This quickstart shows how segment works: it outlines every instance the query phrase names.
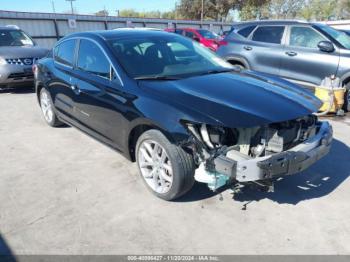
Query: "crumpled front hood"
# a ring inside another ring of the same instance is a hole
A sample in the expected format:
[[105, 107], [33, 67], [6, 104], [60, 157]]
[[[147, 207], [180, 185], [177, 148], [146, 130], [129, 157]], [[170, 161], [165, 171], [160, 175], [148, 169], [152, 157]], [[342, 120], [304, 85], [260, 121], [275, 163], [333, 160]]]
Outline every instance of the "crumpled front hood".
[[0, 47], [0, 57], [5, 58], [41, 58], [45, 56], [48, 52], [48, 50], [47, 49], [36, 46], [9, 46], [4, 47]]
[[[176, 81], [141, 81], [140, 85], [144, 90], [160, 96], [170, 104], [177, 105], [178, 108], [184, 107], [186, 113], [194, 111], [207, 119], [207, 124], [216, 124], [228, 127], [251, 127], [280, 122], [315, 113], [323, 103], [312, 94], [289, 82], [275, 78], [270, 78], [258, 73], [248, 71], [244, 73], [224, 73], [193, 77]], [[194, 121], [197, 119], [185, 119]]]

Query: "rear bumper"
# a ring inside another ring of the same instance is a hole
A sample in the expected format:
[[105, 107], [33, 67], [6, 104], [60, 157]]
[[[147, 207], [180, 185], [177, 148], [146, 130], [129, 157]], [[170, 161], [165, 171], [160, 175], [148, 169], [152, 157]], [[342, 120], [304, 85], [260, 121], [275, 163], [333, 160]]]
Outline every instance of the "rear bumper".
[[269, 179], [280, 176], [296, 174], [306, 169], [323, 157], [329, 153], [333, 136], [332, 126], [327, 122], [322, 122], [318, 132], [315, 136], [287, 151], [275, 155], [249, 159], [247, 160], [237, 161], [230, 159], [225, 156], [219, 156], [214, 160], [216, 171], [240, 182], [245, 182]]

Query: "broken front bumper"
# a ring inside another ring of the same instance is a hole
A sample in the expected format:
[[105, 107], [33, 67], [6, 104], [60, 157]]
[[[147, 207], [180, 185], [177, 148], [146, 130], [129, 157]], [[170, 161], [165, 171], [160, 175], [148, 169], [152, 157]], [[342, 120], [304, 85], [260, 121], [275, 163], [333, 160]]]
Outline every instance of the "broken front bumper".
[[285, 175], [290, 175], [298, 173], [306, 169], [323, 157], [329, 153], [333, 136], [332, 126], [327, 122], [322, 122], [316, 135], [301, 144], [294, 147], [287, 151], [270, 156], [261, 157], [238, 161], [234, 160], [222, 155], [214, 159], [215, 168], [216, 172], [224, 175], [239, 182], [245, 182], [263, 180]]

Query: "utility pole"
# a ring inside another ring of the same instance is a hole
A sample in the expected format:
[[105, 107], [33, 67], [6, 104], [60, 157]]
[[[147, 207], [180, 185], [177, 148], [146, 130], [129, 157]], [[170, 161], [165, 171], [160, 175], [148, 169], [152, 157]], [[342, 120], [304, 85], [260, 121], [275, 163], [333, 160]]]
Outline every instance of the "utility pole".
[[69, 2], [70, 2], [71, 8], [71, 13], [74, 14], [73, 3], [73, 2], [77, 0], [65, 0]]
[[51, 3], [52, 3], [52, 7], [53, 13], [56, 13], [54, 0], [52, 0]]
[[175, 1], [175, 20], [177, 20], [177, 1]]
[[202, 5], [201, 8], [201, 24], [203, 24], [204, 14], [204, 0], [201, 0]]

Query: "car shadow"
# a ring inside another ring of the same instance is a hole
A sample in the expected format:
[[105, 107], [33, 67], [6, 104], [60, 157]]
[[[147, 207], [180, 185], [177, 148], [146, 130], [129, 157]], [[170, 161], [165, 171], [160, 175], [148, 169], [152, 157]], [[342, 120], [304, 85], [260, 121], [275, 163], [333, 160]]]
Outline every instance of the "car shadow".
[[[350, 148], [345, 144], [338, 140], [334, 140], [332, 145], [331, 152], [309, 169], [299, 174], [280, 178], [275, 183], [274, 192], [268, 192], [260, 190], [255, 186], [251, 186], [247, 185], [241, 189], [241, 192], [233, 194], [233, 200], [243, 202], [259, 201], [265, 199], [269, 199], [281, 204], [291, 204], [295, 205], [302, 201], [322, 197], [328, 195], [333, 191], [344, 181], [350, 176]], [[210, 191], [205, 184], [200, 183], [196, 183], [190, 192], [176, 201], [179, 202], [190, 202], [202, 200], [216, 196], [226, 190], [232, 190], [228, 187], [225, 187], [218, 191], [214, 192]]]
[[196, 181], [194, 185], [192, 188], [188, 193], [181, 197], [173, 201], [176, 202], [193, 202], [202, 200], [210, 198], [216, 196], [228, 188], [221, 188], [221, 189], [214, 192], [209, 189], [206, 184], [197, 182]]
[[16, 260], [16, 259], [12, 251], [9, 246], [6, 242], [4, 238], [3, 238], [1, 234], [0, 235], [0, 261], [3, 262], [15, 262]]
[[20, 86], [16, 87], [1, 88], [0, 86], [0, 94], [31, 94], [35, 92], [35, 90], [34, 86], [29, 86], [31, 87], [25, 86]]

